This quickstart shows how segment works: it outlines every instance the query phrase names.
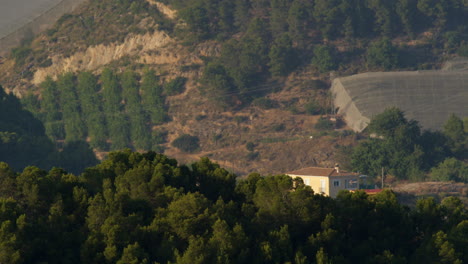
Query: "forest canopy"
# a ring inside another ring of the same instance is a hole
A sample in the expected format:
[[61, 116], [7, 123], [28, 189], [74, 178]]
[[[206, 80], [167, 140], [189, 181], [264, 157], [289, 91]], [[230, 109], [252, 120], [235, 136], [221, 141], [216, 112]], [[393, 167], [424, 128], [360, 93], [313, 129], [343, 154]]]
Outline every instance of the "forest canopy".
[[409, 179], [415, 181], [424, 180], [426, 174], [430, 171], [429, 178], [434, 180], [468, 182], [468, 165], [465, 161], [468, 157], [468, 134], [461, 119], [452, 114], [445, 124], [443, 131], [422, 131], [417, 121], [413, 120], [407, 120], [403, 112], [397, 108], [389, 108], [374, 117], [367, 128], [367, 132], [375, 136], [362, 141], [352, 150], [351, 163], [353, 170], [372, 176], [380, 175], [382, 168], [389, 174], [401, 179]]
[[[48, 128], [30, 112], [24, 109], [18, 98], [12, 94], [6, 94], [0, 85], [0, 160], [9, 163], [12, 168], [19, 170], [32, 165], [49, 169], [53, 166], [58, 166], [66, 168], [69, 172], [79, 173], [87, 167], [97, 164], [97, 160], [93, 152], [90, 147], [86, 142], [75, 139], [69, 141], [59, 148], [46, 134]], [[50, 120], [53, 120], [60, 114], [52, 108], [49, 108]], [[51, 121], [48, 125], [55, 126], [55, 121]]]
[[[337, 70], [342, 71], [348, 70], [361, 71], [368, 70], [419, 69], [428, 67], [443, 56], [458, 53], [462, 55], [467, 46], [468, 32], [467, 22], [468, 2], [461, 0], [450, 0], [439, 2], [424, 0], [402, 0], [394, 1], [372, 0], [185, 0], [165, 0], [164, 2], [178, 10], [179, 17], [185, 22], [186, 27], [176, 27], [173, 32], [188, 44], [193, 44], [212, 39], [222, 43], [221, 53], [219, 57], [209, 58], [202, 83], [202, 91], [213, 93], [215, 102], [224, 106], [232, 106], [239, 101], [245, 102], [262, 95], [258, 88], [264, 79], [285, 77], [299, 66], [312, 65], [321, 73]], [[410, 42], [419, 37], [421, 41]], [[234, 94], [234, 96], [222, 96], [227, 94]]]
[[344, 191], [335, 199], [316, 194], [299, 179], [293, 179], [286, 175], [264, 176], [254, 173], [236, 182], [236, 176], [206, 158], [189, 165], [178, 165], [177, 161], [155, 152], [140, 153], [127, 151], [109, 153], [108, 159], [77, 176], [57, 168], [46, 171], [33, 167], [28, 167], [18, 174], [5, 163], [0, 163], [0, 262], [5, 263], [49, 262], [54, 263], [406, 263], [462, 263], [468, 261], [468, 232], [468, 217], [466, 207], [457, 197], [447, 197], [439, 203], [432, 198], [419, 199], [414, 210], [399, 204], [395, 194], [388, 189], [372, 197], [360, 191], [353, 193]]

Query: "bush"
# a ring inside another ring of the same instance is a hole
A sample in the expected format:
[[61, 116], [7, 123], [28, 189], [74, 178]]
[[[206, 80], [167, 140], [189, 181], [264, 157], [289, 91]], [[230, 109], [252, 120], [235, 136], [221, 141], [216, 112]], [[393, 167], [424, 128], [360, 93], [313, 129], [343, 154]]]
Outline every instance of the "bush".
[[255, 144], [252, 142], [248, 142], [246, 145], [246, 149], [249, 151], [253, 151], [255, 147]]
[[260, 155], [259, 152], [249, 152], [246, 156], [247, 160], [256, 160], [259, 156]]
[[318, 46], [314, 48], [314, 56], [312, 60], [312, 64], [319, 69], [319, 71], [323, 73], [326, 72], [334, 70], [337, 68], [337, 64], [334, 53], [335, 53], [333, 49], [329, 47], [325, 46]]
[[192, 136], [187, 134], [183, 134], [172, 142], [172, 146], [177, 148], [185, 152], [187, 152], [191, 153], [197, 151], [199, 148], [199, 138], [195, 136]]
[[389, 39], [385, 38], [381, 40], [373, 43], [369, 46], [367, 54], [367, 63], [368, 67], [373, 68], [382, 68], [385, 70], [390, 70], [398, 67], [399, 63], [399, 51], [392, 43]]
[[320, 118], [315, 126], [316, 129], [321, 130], [330, 130], [334, 128], [334, 123], [328, 119], [323, 117], [321, 118]]
[[246, 116], [235, 116], [234, 119], [234, 121], [238, 124], [244, 123], [245, 122], [249, 120], [250, 119]]
[[166, 95], [171, 96], [176, 95], [181, 93], [185, 90], [185, 86], [187, 79], [188, 78], [182, 77], [178, 77], [165, 84], [164, 89]]
[[286, 127], [285, 126], [284, 124], [277, 124], [272, 127], [275, 132], [277, 132], [284, 131]]
[[206, 118], [208, 116], [204, 115], [199, 115], [195, 116], [195, 120], [197, 121], [200, 121]]
[[464, 44], [460, 46], [457, 52], [458, 55], [464, 57], [468, 57], [468, 43], [464, 43]]
[[431, 170], [431, 179], [439, 181], [451, 181], [464, 182], [468, 182], [468, 164], [454, 158], [447, 158], [447, 159]]
[[21, 46], [23, 47], [20, 47], [12, 49], [11, 53], [12, 57], [15, 61], [18, 66], [21, 66], [25, 64], [26, 60], [27, 57], [31, 54], [32, 50], [28, 47]]
[[311, 101], [304, 105], [305, 111], [306, 113], [310, 115], [319, 114], [323, 112], [323, 110], [321, 106], [313, 100], [311, 100]]
[[252, 105], [260, 108], [265, 110], [270, 109], [275, 107], [275, 102], [272, 100], [268, 98], [264, 98], [264, 97], [262, 98], [258, 98], [254, 100], [253, 99]]

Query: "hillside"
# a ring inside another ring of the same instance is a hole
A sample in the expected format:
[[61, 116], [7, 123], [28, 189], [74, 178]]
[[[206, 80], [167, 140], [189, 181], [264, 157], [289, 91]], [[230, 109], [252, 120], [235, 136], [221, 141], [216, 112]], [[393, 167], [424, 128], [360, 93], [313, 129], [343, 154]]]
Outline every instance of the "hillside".
[[395, 192], [397, 195], [400, 203], [414, 208], [418, 200], [422, 198], [432, 197], [438, 200], [442, 200], [447, 197], [458, 197], [462, 201], [465, 206], [468, 206], [468, 184], [449, 182], [419, 182], [417, 183], [399, 183], [393, 186], [391, 186], [391, 190]]
[[53, 167], [61, 167], [72, 173], [79, 173], [89, 166], [95, 165], [97, 161], [94, 154], [87, 143], [82, 141], [77, 141], [69, 142], [59, 147], [46, 135], [44, 125], [28, 111], [23, 108], [18, 98], [11, 94], [6, 94], [0, 85], [0, 161], [8, 163], [14, 170], [22, 170], [29, 166], [37, 166], [45, 169], [49, 169]]
[[[142, 1], [92, 1], [58, 20], [54, 27], [39, 35], [30, 43], [13, 50], [11, 56], [0, 64], [0, 82], [8, 90], [22, 97], [24, 106], [44, 122], [49, 137], [60, 143], [77, 139], [89, 141], [100, 156], [124, 146], [139, 150], [158, 149], [184, 163], [206, 156], [241, 175], [254, 171], [265, 173], [280, 173], [306, 166], [331, 166], [340, 158], [335, 155], [342, 147], [356, 144], [357, 137], [339, 119], [336, 124], [321, 116], [334, 113], [328, 91], [330, 70], [337, 76], [372, 70], [437, 68], [442, 61], [466, 51], [464, 20], [467, 6], [458, 0], [443, 8], [445, 16], [438, 16], [420, 1], [407, 1], [407, 6], [387, 5], [364, 1], [360, 5], [366, 13], [356, 17], [356, 9], [347, 9], [350, 1], [336, 1], [336, 9], [327, 1], [317, 1], [313, 7], [306, 1]], [[198, 138], [198, 149], [183, 151], [172, 144], [184, 134]], [[415, 12], [420, 19], [412, 22], [404, 11]], [[118, 93], [113, 104], [107, 104], [112, 100], [108, 96]], [[362, 27], [371, 23], [376, 21], [376, 28]], [[86, 78], [94, 90], [86, 90]], [[347, 27], [336, 27], [344, 22]], [[121, 119], [113, 118], [120, 112]]]
[[459, 264], [468, 262], [467, 244], [468, 209], [458, 197], [446, 197], [440, 202], [432, 198], [419, 199], [413, 209], [400, 204], [396, 194], [388, 189], [370, 197], [363, 191], [351, 192], [343, 190], [335, 199], [315, 193], [299, 179], [283, 175], [265, 176], [255, 173], [244, 179], [236, 179], [235, 175], [206, 158], [187, 166], [178, 164], [177, 160], [152, 152], [138, 153], [127, 151], [109, 153], [109, 157], [96, 166], [88, 168], [78, 177], [56, 168], [47, 171], [31, 166], [19, 174], [4, 163], [0, 163], [0, 218], [2, 229], [0, 240], [0, 263], [32, 263], [37, 262], [60, 263], [175, 263], [179, 264], [206, 263], [296, 263], [454, 263]]

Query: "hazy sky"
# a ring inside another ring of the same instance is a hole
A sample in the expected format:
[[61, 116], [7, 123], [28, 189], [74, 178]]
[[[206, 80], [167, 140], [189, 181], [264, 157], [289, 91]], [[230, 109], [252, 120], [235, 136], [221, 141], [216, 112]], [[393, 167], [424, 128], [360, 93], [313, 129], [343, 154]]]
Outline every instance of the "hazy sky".
[[61, 2], [61, 0], [0, 0], [0, 38], [5, 36], [14, 31], [35, 18], [57, 4]]

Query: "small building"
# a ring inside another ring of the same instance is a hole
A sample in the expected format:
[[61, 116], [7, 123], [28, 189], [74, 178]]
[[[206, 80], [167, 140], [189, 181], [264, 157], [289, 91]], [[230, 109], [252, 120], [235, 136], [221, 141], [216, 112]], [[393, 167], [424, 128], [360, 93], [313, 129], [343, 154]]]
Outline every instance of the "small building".
[[310, 186], [315, 193], [323, 194], [335, 198], [340, 190], [349, 190], [351, 191], [359, 189], [359, 174], [339, 170], [339, 166], [335, 166], [335, 168], [327, 168], [313, 167], [305, 168], [287, 173], [285, 174], [293, 178], [299, 177], [303, 180], [304, 184]]

